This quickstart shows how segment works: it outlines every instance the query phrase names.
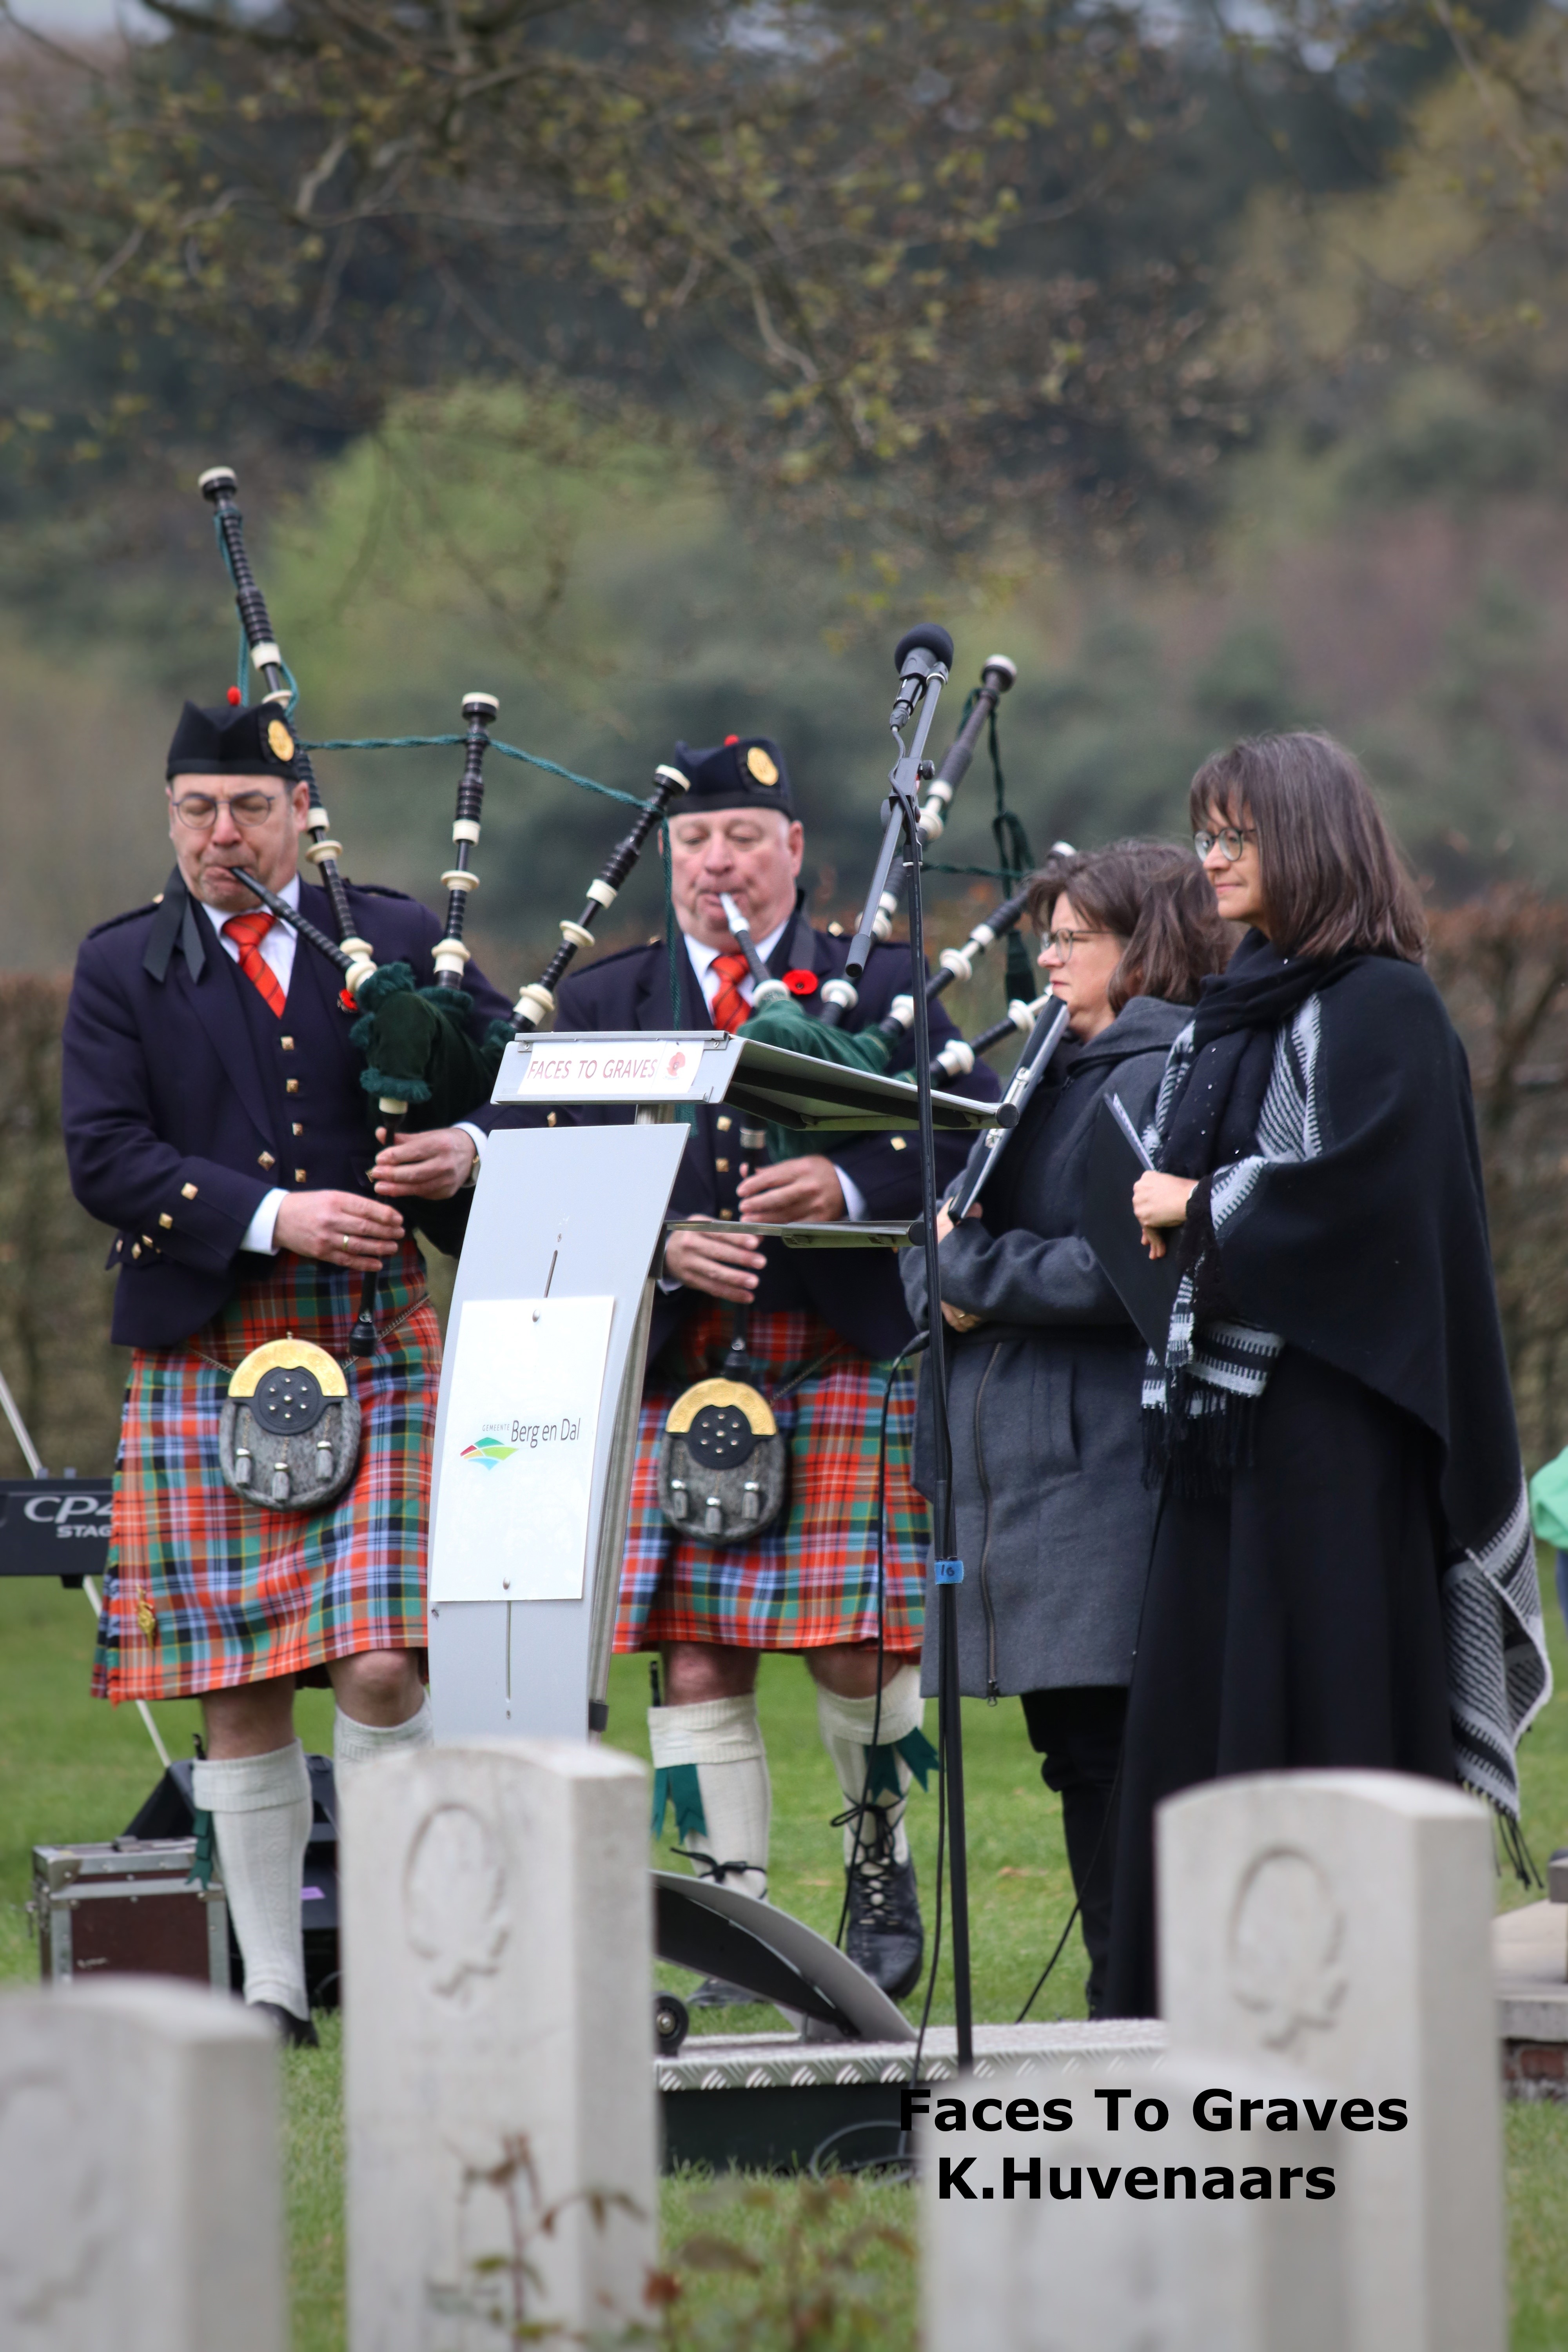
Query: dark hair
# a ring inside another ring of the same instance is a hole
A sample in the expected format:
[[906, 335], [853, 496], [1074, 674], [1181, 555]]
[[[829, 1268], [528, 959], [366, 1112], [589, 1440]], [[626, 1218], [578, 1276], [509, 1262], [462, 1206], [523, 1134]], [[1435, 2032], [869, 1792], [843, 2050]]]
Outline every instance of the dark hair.
[[1202, 978], [1224, 969], [1233, 950], [1234, 931], [1219, 917], [1213, 887], [1192, 853], [1169, 843], [1131, 839], [1089, 853], [1053, 856], [1030, 879], [1029, 916], [1037, 929], [1045, 929], [1052, 905], [1065, 893], [1090, 924], [1112, 933], [1125, 943], [1107, 992], [1110, 1009], [1116, 1015], [1133, 996], [1146, 995], [1178, 1003], [1195, 1003]]
[[1426, 951], [1426, 925], [1415, 884], [1359, 763], [1344, 747], [1324, 733], [1300, 731], [1247, 739], [1203, 762], [1190, 787], [1189, 815], [1194, 829], [1209, 822], [1247, 823], [1257, 832], [1262, 887], [1272, 944], [1283, 954], [1319, 961], [1352, 950], [1420, 962]]

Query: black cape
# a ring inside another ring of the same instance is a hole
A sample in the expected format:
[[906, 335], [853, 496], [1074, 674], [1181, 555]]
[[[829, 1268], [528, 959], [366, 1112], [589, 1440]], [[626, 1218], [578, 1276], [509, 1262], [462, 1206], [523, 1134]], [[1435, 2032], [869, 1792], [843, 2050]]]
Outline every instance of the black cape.
[[[1460, 1777], [1514, 1820], [1520, 1810], [1514, 1746], [1552, 1690], [1524, 1483], [1489, 1254], [1480, 1160], [1466, 1055], [1435, 985], [1416, 965], [1370, 955], [1325, 971], [1307, 1045], [1308, 1158], [1260, 1162], [1249, 1189], [1215, 1227], [1224, 1292], [1240, 1317], [1356, 1380], [1421, 1423], [1436, 1441], [1449, 1691]], [[1224, 1053], [1225, 1038], [1196, 1057], [1186, 1093], [1202, 1087], [1208, 1055]]]

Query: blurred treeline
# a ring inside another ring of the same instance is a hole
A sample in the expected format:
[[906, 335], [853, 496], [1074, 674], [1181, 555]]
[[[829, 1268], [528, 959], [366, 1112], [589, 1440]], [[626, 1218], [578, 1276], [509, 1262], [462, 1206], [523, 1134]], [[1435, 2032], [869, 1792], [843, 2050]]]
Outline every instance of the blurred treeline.
[[[1020, 665], [1000, 728], [1008, 799], [1035, 845], [1184, 830], [1186, 777], [1219, 740], [1272, 724], [1324, 724], [1363, 753], [1441, 915], [1438, 972], [1484, 1072], [1531, 1012], [1486, 1100], [1493, 1221], [1531, 1463], [1568, 1435], [1554, 1331], [1567, 1259], [1568, 1067], [1554, 908], [1519, 891], [1568, 892], [1567, 258], [1555, 102], [1568, 30], [1550, 8], [1279, 13], [1266, 40], [1206, 12], [931, 5], [519, 8], [508, 0], [290, 0], [272, 10], [191, 3], [153, 48], [61, 54], [0, 34], [0, 969], [58, 976], [89, 924], [151, 896], [165, 876], [161, 758], [182, 697], [216, 701], [237, 669], [233, 611], [194, 475], [218, 459], [239, 468], [250, 547], [312, 738], [451, 732], [468, 688], [498, 693], [502, 737], [627, 791], [685, 740], [757, 730], [783, 740], [808, 823], [807, 876], [818, 908], [847, 911], [874, 854], [893, 641], [911, 617], [943, 618], [960, 649], [949, 714], [994, 646]], [[0, 1365], [29, 1391], [47, 1458], [105, 1467], [112, 1424], [97, 1234], [53, 1194], [48, 991], [6, 996], [0, 1113]], [[553, 776], [491, 759], [473, 936], [501, 986], [531, 975], [621, 824], [621, 813]], [[458, 756], [416, 750], [318, 757], [349, 870], [437, 898]], [[958, 867], [994, 865], [993, 781], [983, 755], [936, 855]], [[604, 935], [610, 944], [658, 926], [661, 879], [650, 856]], [[991, 887], [962, 872], [932, 880], [950, 937]], [[996, 1012], [1002, 982], [987, 971], [963, 1008], [972, 1030]]]

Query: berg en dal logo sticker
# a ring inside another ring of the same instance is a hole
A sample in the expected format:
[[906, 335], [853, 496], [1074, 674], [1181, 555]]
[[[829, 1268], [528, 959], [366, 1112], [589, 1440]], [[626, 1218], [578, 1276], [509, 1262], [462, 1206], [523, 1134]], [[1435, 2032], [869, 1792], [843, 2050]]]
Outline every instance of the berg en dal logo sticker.
[[496, 1437], [488, 1435], [480, 1438], [462, 1450], [459, 1459], [475, 1462], [488, 1468], [495, 1468], [519, 1450], [516, 1446], [505, 1444]]

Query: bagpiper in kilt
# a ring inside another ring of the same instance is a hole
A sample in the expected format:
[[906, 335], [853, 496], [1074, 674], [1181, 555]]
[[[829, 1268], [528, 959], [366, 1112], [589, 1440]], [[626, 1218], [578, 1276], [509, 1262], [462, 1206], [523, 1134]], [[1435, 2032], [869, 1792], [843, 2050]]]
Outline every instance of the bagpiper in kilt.
[[[747, 1223], [913, 1216], [919, 1210], [919, 1159], [904, 1135], [836, 1135], [832, 1158], [813, 1153], [768, 1165], [740, 1117], [719, 1105], [698, 1109], [671, 1201], [671, 1216], [712, 1223], [669, 1235], [651, 1337], [616, 1635], [617, 1648], [661, 1653], [665, 1688], [649, 1713], [656, 1834], [673, 1810], [679, 1848], [700, 1870], [759, 1896], [766, 1894], [771, 1797], [755, 1687], [759, 1653], [777, 1649], [804, 1656], [816, 1684], [819, 1728], [841, 1792], [850, 1956], [898, 1999], [912, 1989], [924, 1943], [904, 1815], [910, 1782], [935, 1760], [923, 1735], [918, 1670], [928, 1525], [908, 1475], [915, 1375], [895, 1361], [915, 1336], [889, 1252], [788, 1250], [747, 1233]], [[672, 892], [682, 937], [675, 975], [682, 1028], [741, 1027], [752, 1002], [748, 964], [729, 929], [721, 894], [738, 902], [762, 958], [808, 1013], [821, 1011], [821, 982], [842, 975], [847, 943], [807, 922], [796, 880], [805, 845], [782, 750], [767, 738], [731, 738], [706, 751], [675, 747], [690, 788], [671, 821]], [[740, 1381], [788, 1452], [788, 1497], [772, 1524], [714, 1538], [703, 1521], [671, 1519], [660, 1496], [682, 1393], [720, 1371]], [[661, 942], [603, 958], [561, 988], [557, 1032], [667, 1028], [673, 1015], [668, 953]], [[874, 949], [848, 1025], [876, 1024], [910, 981], [907, 948]], [[694, 1996], [701, 2006], [748, 1998], [711, 1979]], [[942, 1179], [957, 1174], [964, 1146], [942, 1143]], [[982, 1066], [964, 1089], [994, 1099], [995, 1083]], [[575, 1115], [598, 1123], [631, 1114], [596, 1107]], [[953, 1032], [938, 1006], [931, 1029], [937, 1045]]]
[[[432, 1737], [421, 1672], [424, 1554], [439, 1340], [419, 1253], [396, 1202], [449, 1201], [470, 1181], [489, 1114], [376, 1148], [353, 1031], [358, 1013], [331, 965], [257, 904], [231, 869], [242, 866], [331, 936], [328, 894], [300, 882], [297, 849], [310, 799], [291, 733], [277, 705], [206, 709], [186, 704], [168, 758], [168, 823], [177, 864], [156, 900], [91, 932], [79, 951], [64, 1038], [63, 1122], [73, 1190], [89, 1212], [115, 1229], [113, 1339], [132, 1349], [93, 1689], [110, 1699], [195, 1695], [203, 1701], [206, 1750], [195, 1769], [195, 1803], [208, 1813], [245, 1971], [245, 1994], [290, 2042], [312, 2041], [300, 1930], [300, 1869], [312, 1816], [310, 1778], [291, 1719], [297, 1683], [330, 1681], [335, 1693], [334, 1765], [340, 1774]], [[377, 964], [403, 961], [429, 984], [439, 923], [402, 894], [349, 887], [349, 914]], [[374, 1354], [355, 1360], [347, 1348], [363, 1275], [380, 1266]], [[507, 1007], [470, 962], [465, 978], [479, 1033]]]

